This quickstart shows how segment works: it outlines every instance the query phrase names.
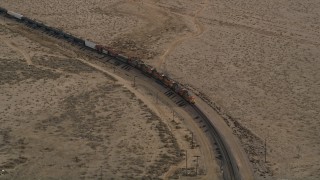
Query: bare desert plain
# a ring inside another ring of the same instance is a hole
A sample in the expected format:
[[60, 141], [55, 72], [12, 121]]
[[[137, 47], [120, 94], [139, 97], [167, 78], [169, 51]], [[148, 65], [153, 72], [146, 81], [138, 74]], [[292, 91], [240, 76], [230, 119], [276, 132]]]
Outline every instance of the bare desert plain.
[[[193, 156], [197, 155], [201, 156], [198, 167], [199, 179], [220, 178], [220, 168], [214, 157], [209, 140], [196, 124], [185, 123], [182, 117], [178, 115], [172, 120], [171, 109], [160, 102], [155, 105], [142, 88], [138, 90], [132, 87], [131, 83], [112, 73], [112, 69], [103, 64], [97, 65], [91, 63], [95, 58], [82, 53], [79, 47], [74, 47], [70, 44], [33, 30], [9, 19], [0, 18], [0, 103], [0, 179], [161, 179], [176, 178], [183, 176], [185, 164], [185, 149], [189, 149], [188, 154], [189, 174], [195, 174], [195, 162]], [[195, 138], [196, 148], [190, 150], [191, 130], [200, 131]], [[205, 159], [206, 155], [211, 158]]]
[[[1, 0], [0, 6], [7, 8], [84, 38], [109, 46], [130, 56], [137, 56], [185, 84], [196, 94], [204, 99], [222, 116], [238, 138], [248, 155], [254, 169], [256, 178], [263, 179], [266, 175], [274, 179], [320, 179], [320, 173], [320, 2], [316, 0], [301, 1], [285, 0], [258, 0], [254, 1], [206, 0], [193, 1], [189, 0], [112, 0], [108, 1], [96, 0], [63, 1], [51, 0], [44, 1], [36, 0]], [[264, 158], [264, 145], [266, 139], [267, 145], [267, 162]], [[35, 84], [33, 88], [38, 89], [44, 86]], [[27, 88], [26, 93], [32, 92], [32, 88]], [[85, 81], [93, 83], [97, 83], [88, 79]], [[18, 93], [13, 90], [9, 93]], [[20, 105], [25, 108], [29, 106]]]

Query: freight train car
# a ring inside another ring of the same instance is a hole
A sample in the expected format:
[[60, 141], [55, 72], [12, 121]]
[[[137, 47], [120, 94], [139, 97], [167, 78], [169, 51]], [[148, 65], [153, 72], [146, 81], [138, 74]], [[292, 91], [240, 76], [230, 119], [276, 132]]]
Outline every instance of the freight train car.
[[25, 24], [29, 25], [27, 24], [35, 24], [35, 21], [31, 19], [24, 16], [23, 18], [22, 16], [22, 20]]
[[194, 98], [182, 85], [169, 78], [169, 77], [159, 72], [153, 67], [136, 58], [131, 58], [121, 53], [116, 52], [110, 48], [102, 45], [97, 44], [88, 40], [85, 40], [84, 43], [85, 46], [93, 50], [95, 50], [99, 53], [111, 56], [124, 63], [128, 64], [137, 69], [141, 71], [142, 73], [159, 81], [165, 86], [169, 88], [178, 94], [188, 102], [192, 104], [194, 104], [195, 103]]
[[165, 75], [159, 72], [154, 68], [152, 71], [152, 75], [155, 79], [160, 81], [161, 83], [163, 80], [163, 76]]
[[12, 17], [16, 19], [21, 20], [23, 16], [23, 15], [16, 13], [12, 11], [7, 11], [7, 14]]
[[1, 8], [0, 6], [0, 14], [6, 14], [7, 12], [8, 11], [4, 8]]
[[130, 59], [128, 57], [124, 55], [119, 53], [116, 57], [117, 59], [125, 63], [128, 63], [128, 59]]
[[133, 67], [137, 67], [137, 66], [139, 62], [138, 63], [139, 60], [135, 58], [129, 58], [128, 60], [128, 64], [132, 66]]

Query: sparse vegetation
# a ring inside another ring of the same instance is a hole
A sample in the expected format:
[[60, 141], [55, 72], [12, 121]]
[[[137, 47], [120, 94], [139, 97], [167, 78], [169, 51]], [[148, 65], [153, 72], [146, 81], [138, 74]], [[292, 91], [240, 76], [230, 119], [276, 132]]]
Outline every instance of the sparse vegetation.
[[[139, 99], [131, 92], [120, 84], [113, 84], [114, 79], [99, 72], [75, 59], [59, 54], [60, 49], [50, 50], [56, 46], [51, 46], [45, 41], [47, 50], [36, 48], [32, 49], [36, 55], [31, 57], [32, 64], [28, 65], [23, 59], [12, 60], [10, 54], [16, 54], [9, 50], [7, 59], [0, 59], [0, 87], [0, 96], [5, 102], [4, 106], [0, 106], [1, 125], [0, 138], [0, 151], [3, 155], [0, 159], [0, 169], [4, 169], [0, 176], [11, 178], [18, 174], [25, 177], [38, 177], [44, 175], [43, 178], [72, 176], [78, 179], [96, 179], [100, 176], [101, 166], [103, 175], [115, 179], [122, 177], [127, 179], [131, 178], [156, 179], [169, 169], [170, 165], [179, 162], [175, 152], [180, 150], [175, 138], [158, 116], [154, 113]], [[20, 51], [27, 51], [23, 48], [36, 46], [37, 43], [42, 43], [41, 39], [36, 42], [32, 42], [17, 34], [11, 41], [23, 42]]]

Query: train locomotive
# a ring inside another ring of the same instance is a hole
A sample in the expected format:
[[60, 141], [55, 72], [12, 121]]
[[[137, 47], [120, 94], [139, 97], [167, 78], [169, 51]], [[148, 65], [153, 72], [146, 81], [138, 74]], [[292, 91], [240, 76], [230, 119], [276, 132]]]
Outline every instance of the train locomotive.
[[0, 14], [6, 14], [7, 12], [7, 10], [3, 8], [0, 7]]
[[66, 33], [59, 29], [48, 26], [41, 22], [27, 18], [20, 14], [5, 9], [0, 7], [0, 14], [5, 14], [25, 24], [34, 28], [40, 29], [59, 38], [63, 38], [70, 42], [80, 46], [84, 46], [99, 53], [104, 54], [110, 56], [131, 66], [141, 71], [145, 75], [153, 78], [158, 81], [163, 85], [169, 88], [178, 94], [190, 104], [195, 104], [195, 99], [182, 84], [180, 84], [162, 73], [157, 71], [155, 68], [145, 63], [137, 58], [128, 57], [120, 53], [113, 50], [112, 48], [97, 44], [88, 40], [83, 40], [70, 34]]

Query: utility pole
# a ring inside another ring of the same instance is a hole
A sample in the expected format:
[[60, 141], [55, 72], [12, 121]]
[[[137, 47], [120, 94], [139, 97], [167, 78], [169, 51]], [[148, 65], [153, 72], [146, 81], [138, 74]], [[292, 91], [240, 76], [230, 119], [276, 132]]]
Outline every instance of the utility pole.
[[186, 177], [188, 175], [187, 170], [188, 172], [187, 167], [187, 156], [188, 158], [187, 154], [187, 150], [185, 150], [186, 152]]
[[100, 166], [100, 179], [102, 180], [103, 179], [102, 170], [102, 166]]
[[138, 76], [134, 76], [133, 88], [134, 86], [135, 88], [135, 78]]
[[196, 155], [198, 156], [193, 156], [196, 157], [196, 177], [197, 175], [198, 170], [197, 172], [198, 169], [198, 160], [200, 156]]
[[158, 104], [158, 93], [156, 93], [156, 104]]
[[264, 150], [265, 150], [264, 155], [265, 153], [265, 163], [267, 163], [267, 139], [269, 135], [269, 131], [268, 129], [267, 134], [265, 137]]
[[192, 131], [191, 133], [192, 137], [191, 146], [192, 150], [194, 147], [194, 135]]
[[174, 110], [172, 111], [173, 115], [173, 122], [174, 120]]
[[265, 147], [264, 145], [265, 149], [265, 164], [267, 161], [267, 138], [265, 136]]

